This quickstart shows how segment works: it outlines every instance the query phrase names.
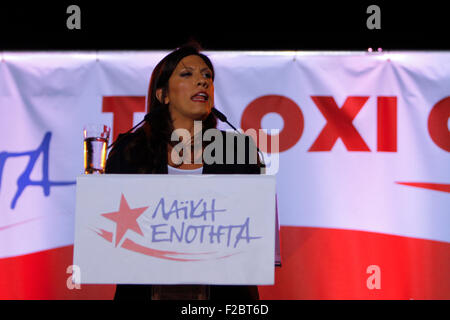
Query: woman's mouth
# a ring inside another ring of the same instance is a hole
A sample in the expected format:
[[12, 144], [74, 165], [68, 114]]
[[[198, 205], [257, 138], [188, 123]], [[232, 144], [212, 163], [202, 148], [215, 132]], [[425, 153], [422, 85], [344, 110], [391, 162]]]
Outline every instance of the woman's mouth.
[[192, 96], [191, 99], [192, 101], [199, 102], [207, 102], [209, 99], [209, 95], [205, 92], [199, 92]]

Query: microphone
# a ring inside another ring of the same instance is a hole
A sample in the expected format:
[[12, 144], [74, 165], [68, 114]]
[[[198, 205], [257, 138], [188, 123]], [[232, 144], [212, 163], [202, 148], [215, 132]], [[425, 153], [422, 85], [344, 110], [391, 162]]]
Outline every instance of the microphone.
[[107, 149], [109, 149], [119, 141], [125, 136], [126, 136], [131, 133], [134, 129], [143, 123], [143, 122], [148, 121], [150, 120], [152, 113], [152, 111], [150, 111], [150, 112], [146, 114], [143, 120], [141, 121], [136, 125], [126, 132], [121, 136], [117, 138], [114, 142], [107, 147]]
[[217, 118], [223, 122], [227, 123], [230, 126], [236, 131], [238, 132], [238, 130], [229, 122], [228, 121], [226, 116], [221, 112], [214, 107], [211, 110], [211, 111]]
[[[238, 134], [243, 134], [240, 132], [228, 121], [226, 116], [221, 112], [214, 107], [211, 110], [212, 113], [221, 121], [226, 123], [235, 130]], [[264, 168], [266, 167], [263, 154], [258, 147], [259, 146], [256, 146], [257, 150], [257, 152], [261, 154], [262, 160], [261, 167]]]

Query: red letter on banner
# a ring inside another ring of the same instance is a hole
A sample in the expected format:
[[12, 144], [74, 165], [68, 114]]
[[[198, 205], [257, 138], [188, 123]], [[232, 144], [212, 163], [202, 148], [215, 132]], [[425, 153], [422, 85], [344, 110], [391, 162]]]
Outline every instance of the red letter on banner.
[[370, 151], [370, 150], [352, 123], [353, 120], [369, 98], [370, 97], [360, 97], [356, 96], [347, 98], [342, 108], [339, 108], [334, 100], [332, 96], [310, 96], [323, 115], [326, 119], [327, 123], [313, 144], [308, 151], [330, 151], [339, 137], [349, 151]]
[[113, 118], [112, 133], [113, 141], [115, 141], [119, 133], [123, 133], [127, 131], [133, 127], [133, 114], [136, 112], [145, 112], [145, 96], [107, 96], [103, 98], [102, 112], [113, 112]]
[[450, 97], [446, 97], [435, 104], [430, 112], [428, 119], [428, 130], [431, 138], [437, 146], [449, 152], [450, 152], [450, 132], [448, 126], [448, 120], [450, 116]]
[[[292, 100], [284, 96], [278, 95], [267, 95], [259, 97], [251, 102], [245, 109], [242, 115], [241, 122], [241, 128], [245, 131], [251, 128], [257, 130], [261, 129], [261, 122], [263, 117], [269, 113], [277, 113], [283, 118], [284, 126], [279, 135], [279, 148], [278, 152], [283, 152], [294, 146], [299, 140], [302, 134], [304, 126], [304, 119], [300, 107]], [[270, 146], [272, 145], [271, 136], [268, 134], [267, 141], [267, 149], [260, 145], [259, 141], [255, 141], [258, 147], [264, 152], [272, 153]]]
[[378, 97], [377, 100], [377, 151], [392, 152], [397, 152], [397, 97]]

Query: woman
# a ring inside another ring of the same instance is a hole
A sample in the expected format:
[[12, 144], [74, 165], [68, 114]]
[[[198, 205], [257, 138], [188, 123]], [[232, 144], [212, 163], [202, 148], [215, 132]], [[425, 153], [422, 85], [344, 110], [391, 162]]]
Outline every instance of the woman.
[[[192, 138], [200, 136], [199, 132], [193, 132], [196, 127], [194, 121], [202, 121], [202, 131], [215, 130], [222, 136], [224, 141], [230, 134], [215, 129], [217, 121], [211, 110], [214, 105], [214, 68], [209, 58], [199, 52], [195, 47], [185, 46], [174, 51], [161, 60], [155, 68], [151, 77], [148, 93], [148, 110], [150, 117], [144, 125], [128, 136], [121, 135], [115, 146], [109, 154], [106, 165], [106, 173], [140, 173], [177, 174], [182, 173], [195, 174], [260, 174], [260, 168], [258, 163], [252, 164], [251, 160], [256, 154], [256, 147], [247, 136], [245, 150], [238, 149], [234, 144], [234, 163], [226, 162], [227, 145], [223, 142], [223, 152], [213, 156], [224, 157], [220, 160], [213, 163], [202, 161], [201, 152], [209, 143], [203, 141], [200, 148], [200, 157], [195, 153], [193, 140], [181, 142], [190, 147], [193, 152], [184, 155], [179, 153], [176, 147], [180, 142], [172, 140], [172, 133], [180, 129], [187, 130]], [[210, 300], [231, 299], [259, 299], [258, 291], [256, 286], [209, 286]], [[137, 285], [117, 285], [115, 299], [150, 299], [152, 293], [151, 286]], [[244, 152], [245, 163], [237, 163], [238, 152]], [[184, 160], [180, 164], [176, 155], [178, 155]]]

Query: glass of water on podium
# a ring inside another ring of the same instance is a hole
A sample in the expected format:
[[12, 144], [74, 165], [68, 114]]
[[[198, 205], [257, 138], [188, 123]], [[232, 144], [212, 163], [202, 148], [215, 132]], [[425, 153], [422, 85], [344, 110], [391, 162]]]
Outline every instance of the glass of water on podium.
[[108, 126], [99, 124], [89, 124], [84, 126], [83, 134], [84, 136], [84, 174], [102, 174], [105, 172], [105, 168], [107, 152], [107, 147], [110, 133], [110, 129]]

